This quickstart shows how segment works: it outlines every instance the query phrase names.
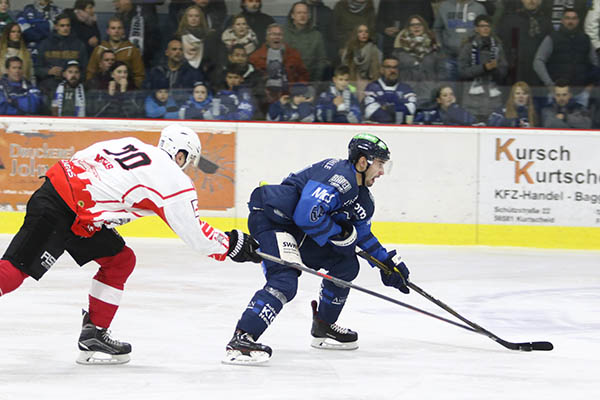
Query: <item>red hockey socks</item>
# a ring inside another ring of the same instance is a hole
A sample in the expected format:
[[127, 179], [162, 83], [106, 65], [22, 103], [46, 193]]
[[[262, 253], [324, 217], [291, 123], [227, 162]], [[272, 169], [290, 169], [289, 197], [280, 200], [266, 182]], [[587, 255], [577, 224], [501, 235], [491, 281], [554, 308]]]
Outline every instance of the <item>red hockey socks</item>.
[[98, 327], [105, 328], [109, 327], [119, 306], [123, 292], [125, 282], [134, 269], [136, 260], [135, 254], [129, 247], [125, 246], [122, 251], [114, 256], [95, 259], [98, 264], [100, 264], [100, 268], [95, 276], [94, 276], [89, 294], [89, 311], [91, 322]]
[[7, 260], [0, 260], [0, 296], [4, 295], [18, 288], [28, 276], [20, 270], [15, 267]]

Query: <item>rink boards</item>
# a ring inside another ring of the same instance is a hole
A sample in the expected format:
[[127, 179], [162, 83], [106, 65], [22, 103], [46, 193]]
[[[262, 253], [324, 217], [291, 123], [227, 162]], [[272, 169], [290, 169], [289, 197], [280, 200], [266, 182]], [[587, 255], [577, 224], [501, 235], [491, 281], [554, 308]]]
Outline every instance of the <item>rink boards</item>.
[[[185, 123], [199, 132], [203, 146], [203, 160], [200, 170], [187, 171], [194, 181], [198, 191], [202, 218], [222, 229], [245, 228], [248, 196], [260, 180], [276, 184], [290, 172], [300, 170], [310, 163], [329, 157], [345, 158], [347, 143], [354, 134], [365, 131], [378, 135], [390, 146], [394, 168], [389, 175], [380, 178], [372, 189], [376, 202], [373, 230], [383, 243], [402, 243], [517, 246], [549, 248], [600, 249], [600, 144], [600, 132], [517, 129], [274, 123], [231, 123], [197, 121]], [[154, 144], [160, 131], [170, 121], [141, 121], [2, 117], [0, 123], [0, 233], [14, 233], [20, 225], [27, 199], [40, 182], [37, 177], [55, 162], [96, 141], [131, 135]], [[156, 217], [134, 221], [119, 228], [123, 235], [142, 237], [174, 237], [168, 226]]]

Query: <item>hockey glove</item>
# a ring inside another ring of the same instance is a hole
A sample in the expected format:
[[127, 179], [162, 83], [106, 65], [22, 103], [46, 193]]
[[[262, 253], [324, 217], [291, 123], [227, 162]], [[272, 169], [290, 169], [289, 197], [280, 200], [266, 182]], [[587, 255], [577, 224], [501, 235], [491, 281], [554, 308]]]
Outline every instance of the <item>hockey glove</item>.
[[350, 251], [354, 252], [354, 248], [356, 243], [357, 237], [357, 232], [354, 226], [350, 221], [346, 220], [340, 220], [336, 223], [342, 228], [341, 232], [329, 238], [330, 242], [334, 245], [336, 249], [343, 252]]
[[396, 256], [396, 252], [395, 250], [388, 253], [388, 258], [384, 262], [385, 265], [389, 267], [392, 272], [387, 272], [383, 270], [380, 270], [381, 278], [385, 286], [389, 286], [394, 287], [406, 294], [410, 293], [407, 284], [409, 275], [409, 271], [404, 262], [400, 261], [399, 258], [396, 262], [394, 259]]
[[225, 232], [229, 238], [229, 248], [227, 254], [234, 262], [243, 262], [250, 261], [256, 263], [260, 263], [263, 259], [255, 252], [259, 247], [258, 242], [251, 236], [239, 230], [231, 230], [233, 231]]

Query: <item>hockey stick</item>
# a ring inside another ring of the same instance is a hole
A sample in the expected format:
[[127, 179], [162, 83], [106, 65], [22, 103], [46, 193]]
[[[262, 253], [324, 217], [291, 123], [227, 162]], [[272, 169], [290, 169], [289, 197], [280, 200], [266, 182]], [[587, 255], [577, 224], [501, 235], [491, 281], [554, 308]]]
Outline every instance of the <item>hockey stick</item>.
[[[553, 349], [553, 346], [551, 342], [544, 341], [515, 343], [506, 341], [475, 323], [467, 319], [447, 305], [429, 294], [412, 282], [409, 281], [405, 284], [410, 288], [462, 321], [474, 328], [474, 332], [487, 336], [501, 345], [511, 350], [530, 351], [534, 350], [541, 351], [549, 351]], [[357, 255], [370, 262], [388, 274], [394, 272], [388, 266], [369, 254], [363, 250], [357, 252]], [[397, 269], [393, 269], [398, 273]]]
[[401, 306], [451, 324], [456, 326], [473, 332], [477, 332], [477, 330], [473, 328], [456, 322], [437, 315], [413, 306], [376, 292], [359, 286], [347, 281], [319, 272], [299, 263], [288, 261], [259, 251], [255, 251], [259, 256], [265, 260], [296, 269], [310, 274], [315, 275], [332, 282], [339, 286], [346, 287], [360, 291]]

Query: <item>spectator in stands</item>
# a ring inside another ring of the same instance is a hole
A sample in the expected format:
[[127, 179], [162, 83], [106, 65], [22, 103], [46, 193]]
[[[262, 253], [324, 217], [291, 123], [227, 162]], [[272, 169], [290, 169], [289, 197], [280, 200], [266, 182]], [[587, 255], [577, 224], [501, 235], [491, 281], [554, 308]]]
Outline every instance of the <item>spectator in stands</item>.
[[218, 63], [218, 43], [219, 39], [216, 33], [210, 30], [207, 25], [206, 20], [202, 11], [199, 6], [193, 5], [186, 9], [180, 21], [176, 35], [182, 42], [184, 57], [193, 68], [199, 68], [205, 76], [210, 76], [214, 69]]
[[433, 26], [434, 16], [432, 5], [432, 0], [380, 0], [376, 21], [376, 26], [377, 32], [383, 38], [382, 43], [382, 50], [384, 54], [389, 55], [395, 48], [394, 43], [400, 31], [408, 28], [413, 17], [405, 18], [409, 16], [419, 15], [425, 22], [427, 27]]
[[584, 26], [584, 30], [586, 34], [590, 37], [591, 43], [593, 47], [598, 55], [600, 52], [600, 0], [592, 0], [591, 6], [586, 16]]
[[486, 15], [478, 15], [475, 20], [475, 33], [461, 47], [458, 58], [458, 67], [459, 77], [464, 81], [463, 88], [462, 105], [473, 114], [482, 122], [486, 121], [490, 114], [502, 105], [502, 93], [499, 86], [506, 75], [508, 66], [501, 41], [493, 32], [491, 16]]
[[373, 0], [338, 0], [333, 9], [332, 29], [337, 49], [341, 49], [347, 42], [356, 26], [363, 24], [368, 27], [369, 32], [376, 32], [375, 28], [376, 14]]
[[287, 24], [284, 28], [284, 42], [299, 51], [303, 62], [307, 68], [309, 73], [310, 81], [314, 83], [318, 83], [326, 78], [327, 71], [329, 67], [329, 61], [327, 57], [323, 38], [320, 32], [311, 26], [308, 6], [302, 2], [298, 1], [293, 4], [288, 14]]
[[[71, 22], [69, 17], [65, 14], [59, 14], [54, 21], [54, 31], [52, 35], [42, 41], [39, 46], [39, 53], [34, 66], [37, 79], [38, 85], [43, 94], [45, 99], [51, 99], [58, 85], [63, 79], [63, 68], [66, 62], [73, 59], [78, 61], [80, 66], [83, 68], [87, 65], [88, 59], [87, 51], [84, 44], [76, 36], [71, 33]], [[49, 102], [45, 102], [46, 111], [50, 112], [50, 106]]]
[[381, 77], [367, 86], [365, 90], [364, 107], [364, 116], [366, 120], [379, 123], [394, 123], [398, 124], [411, 123], [416, 110], [417, 98], [412, 88], [398, 80], [398, 69], [399, 63], [397, 59], [391, 56], [386, 56], [383, 60], [380, 73]]
[[15, 56], [20, 58], [23, 62], [22, 71], [25, 79], [34, 83], [35, 83], [35, 78], [32, 60], [28, 49], [23, 39], [20, 26], [16, 23], [13, 22], [8, 24], [0, 36], [0, 77], [6, 73], [5, 60]]
[[541, 82], [538, 77], [533, 68], [533, 60], [536, 52], [544, 37], [550, 33], [552, 29], [552, 25], [549, 17], [544, 14], [541, 5], [543, 0], [518, 0], [521, 5], [513, 14], [505, 14], [499, 25], [498, 33], [503, 44], [505, 51], [509, 68], [507, 83], [510, 85], [517, 81], [524, 81], [533, 87], [539, 86]]
[[4, 31], [5, 27], [10, 23], [14, 23], [15, 22], [9, 12], [10, 10], [10, 1], [8, 0], [0, 0], [0, 33]]
[[111, 79], [106, 90], [98, 90], [88, 92], [87, 110], [86, 114], [91, 117], [136, 118], [140, 113], [140, 108], [135, 91], [135, 86], [129, 72], [127, 64], [125, 62], [118, 60], [112, 66], [109, 71]]
[[562, 19], [564, 15], [564, 11], [568, 8], [573, 8], [578, 15], [581, 21], [585, 21], [589, 5], [589, 0], [546, 0], [542, 2], [543, 13], [549, 17], [555, 31], [559, 30], [562, 24]]
[[92, 79], [98, 71], [99, 66], [99, 62], [103, 53], [107, 50], [113, 51], [117, 60], [125, 62], [127, 65], [136, 88], [141, 88], [145, 75], [145, 68], [143, 59], [140, 50], [128, 40], [124, 39], [124, 27], [123, 23], [119, 17], [113, 16], [108, 21], [107, 31], [108, 40], [103, 41], [93, 51], [87, 68], [86, 79]]
[[155, 4], [142, 4], [142, 2], [131, 0], [113, 0], [113, 4], [115, 8], [115, 15], [123, 22], [125, 38], [139, 49], [142, 55], [144, 65], [149, 68], [154, 65], [156, 56], [160, 55], [161, 43], [161, 35], [159, 22]]
[[394, 42], [394, 50], [392, 54], [399, 62], [399, 79], [415, 89], [419, 108], [430, 104], [430, 95], [439, 85], [439, 81], [445, 79], [445, 67], [444, 58], [437, 43], [435, 35], [429, 28], [426, 21], [420, 15], [412, 15], [408, 20], [407, 26], [399, 32]]
[[179, 119], [179, 108], [170, 93], [168, 80], [165, 77], [155, 84], [155, 89], [145, 98], [145, 115], [149, 118], [162, 119], [160, 118], [169, 119]]
[[359, 123], [363, 120], [359, 102], [355, 94], [349, 85], [350, 79], [350, 68], [344, 64], [335, 69], [331, 84], [328, 89], [320, 94], [316, 108], [316, 120], [320, 122], [349, 123]]
[[538, 76], [551, 93], [555, 81], [560, 78], [569, 79], [571, 87], [576, 95], [576, 100], [585, 106], [587, 106], [592, 84], [598, 78], [594, 76], [597, 63], [597, 56], [589, 37], [580, 29], [578, 13], [572, 8], [567, 8], [564, 12], [560, 29], [552, 32], [545, 37], [537, 50], [534, 60], [533, 67]]
[[491, 17], [492, 23], [493, 28], [497, 30], [500, 21], [504, 15], [507, 8], [511, 9], [511, 6], [505, 3], [520, 2], [520, 0], [475, 0], [479, 3], [485, 8], [486, 14]]
[[433, 108], [418, 110], [414, 120], [414, 124], [435, 125], [458, 126], [467, 126], [474, 125], [477, 121], [474, 115], [457, 104], [453, 89], [448, 85], [444, 85], [435, 90], [433, 97], [436, 104]]
[[332, 65], [339, 61], [339, 57], [332, 33], [332, 20], [333, 12], [331, 8], [324, 4], [322, 0], [301, 0], [309, 7], [309, 25], [319, 31], [325, 43], [326, 52]]
[[86, 106], [86, 102], [84, 86], [81, 82], [81, 69], [78, 60], [68, 60], [65, 64], [63, 71], [63, 79], [57, 87], [54, 93], [51, 105], [52, 116], [66, 116], [85, 117]]
[[90, 56], [93, 50], [100, 42], [100, 34], [95, 13], [95, 4], [94, 0], [76, 0], [73, 9], [66, 9], [65, 12], [69, 17], [71, 21], [71, 28], [74, 35], [80, 39], [86, 46], [88, 56]]
[[95, 90], [108, 89], [108, 85], [111, 79], [109, 72], [110, 69], [115, 62], [116, 58], [115, 54], [111, 49], [107, 49], [102, 52], [97, 71], [90, 79], [86, 81], [85, 86], [87, 90]]
[[476, 17], [486, 13], [485, 9], [481, 4], [471, 0], [444, 0], [439, 5], [438, 10], [433, 27], [437, 40], [446, 56], [446, 79], [454, 81], [458, 80], [458, 71], [457, 60], [461, 45], [469, 37], [474, 33], [474, 22]]
[[179, 119], [194, 120], [216, 120], [218, 116], [222, 113], [220, 109], [220, 102], [213, 102], [213, 97], [208, 85], [201, 81], [197, 81], [194, 85], [192, 93], [184, 105], [180, 108], [179, 115]]
[[254, 113], [254, 100], [250, 91], [243, 86], [243, 70], [241, 66], [237, 64], [230, 64], [226, 70], [225, 83], [224, 88], [217, 93], [213, 101], [220, 105], [218, 119], [233, 121], [240, 121], [251, 120]]
[[589, 112], [585, 107], [574, 100], [567, 80], [562, 79], [558, 79], [555, 83], [552, 103], [543, 109], [541, 114], [542, 120], [542, 126], [546, 128], [571, 129], [590, 129], [592, 126], [592, 120]]
[[282, 94], [287, 92], [289, 84], [301, 82], [308, 82], [310, 78], [307, 70], [302, 61], [300, 53], [292, 47], [286, 44], [283, 40], [283, 30], [280, 24], [272, 24], [267, 28], [266, 41], [260, 48], [250, 55], [249, 60], [254, 66], [258, 70], [262, 73], [265, 90], [265, 103], [259, 105], [264, 115], [269, 104], [279, 100]]
[[224, 30], [221, 36], [221, 39], [228, 53], [234, 45], [242, 45], [244, 48], [247, 54], [250, 54], [258, 48], [258, 39], [255, 33], [248, 25], [245, 16], [242, 14], [238, 14], [231, 19], [231, 26]]
[[175, 31], [184, 12], [188, 7], [195, 4], [201, 8], [206, 19], [208, 28], [219, 35], [224, 28], [227, 15], [227, 8], [225, 0], [171, 0], [169, 6], [169, 26], [172, 27], [169, 31]]
[[168, 87], [176, 103], [181, 104], [186, 100], [195, 82], [203, 80], [204, 76], [200, 69], [192, 67], [183, 56], [182, 42], [178, 39], [174, 39], [169, 42], [165, 51], [166, 58], [166, 62], [151, 69], [146, 80], [143, 85], [144, 89], [154, 91], [158, 89], [162, 86], [164, 81], [168, 82]]
[[341, 51], [341, 62], [349, 67], [350, 71], [350, 83], [356, 87], [359, 102], [363, 100], [364, 96], [364, 90], [370, 82], [379, 78], [381, 68], [382, 54], [374, 42], [374, 38], [370, 34], [368, 26], [364, 24], [357, 25], [346, 45]]
[[[241, 14], [245, 16], [247, 23], [257, 36], [259, 46], [265, 42], [266, 38], [266, 32], [269, 25], [276, 23], [273, 17], [262, 12], [261, 10], [262, 4], [262, 0], [240, 0], [240, 6], [242, 10]], [[228, 20], [225, 25], [227, 26], [232, 25]]]
[[270, 105], [267, 117], [268, 121], [305, 122], [313, 122], [315, 118], [315, 110], [309, 92], [309, 87], [303, 83], [295, 83], [290, 88], [290, 94], [283, 94], [280, 99], [274, 103]]
[[29, 81], [23, 78], [23, 62], [17, 57], [12, 57], [5, 60], [5, 64], [6, 74], [0, 78], [0, 115], [35, 115], [39, 111], [41, 104], [41, 95], [39, 90]]
[[52, 26], [53, 22], [58, 15], [62, 13], [61, 9], [53, 4], [51, 0], [36, 0], [33, 4], [26, 5], [21, 13], [18, 14], [17, 20], [23, 31], [23, 37], [31, 54], [32, 60], [35, 64], [37, 57], [39, 44], [45, 39], [51, 35]]
[[506, 105], [493, 112], [489, 117], [487, 126], [493, 126], [510, 127], [525, 128], [537, 126], [537, 117], [531, 94], [530, 88], [527, 83], [520, 81], [513, 85], [508, 99]]

